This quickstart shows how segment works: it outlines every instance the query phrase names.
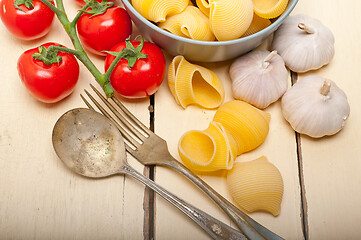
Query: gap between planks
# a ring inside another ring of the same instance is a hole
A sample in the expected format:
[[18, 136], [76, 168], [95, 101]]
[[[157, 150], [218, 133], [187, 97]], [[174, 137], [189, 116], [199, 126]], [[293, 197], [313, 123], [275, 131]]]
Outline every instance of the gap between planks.
[[[155, 226], [155, 194], [153, 190], [148, 187], [145, 187], [144, 198], [143, 202], [144, 216], [143, 231], [143, 235], [145, 240], [153, 240], [155, 237], [155, 232], [154, 234]], [[154, 118], [155, 98], [153, 94], [151, 97], [150, 95], [150, 104], [148, 108], [149, 112], [149, 129], [154, 132]], [[155, 169], [154, 165], [149, 165], [151, 166], [145, 166], [144, 169], [144, 175], [154, 181], [155, 177]]]
[[[305, 240], [309, 240], [309, 236], [308, 215], [308, 211], [306, 195], [306, 191], [304, 182], [303, 165], [301, 141], [301, 136], [299, 133], [295, 132], [295, 137], [297, 148], [297, 158], [298, 164], [299, 182], [300, 186], [301, 204], [301, 220], [303, 236]], [[293, 86], [297, 81], [298, 77], [297, 73], [291, 71], [291, 82]]]

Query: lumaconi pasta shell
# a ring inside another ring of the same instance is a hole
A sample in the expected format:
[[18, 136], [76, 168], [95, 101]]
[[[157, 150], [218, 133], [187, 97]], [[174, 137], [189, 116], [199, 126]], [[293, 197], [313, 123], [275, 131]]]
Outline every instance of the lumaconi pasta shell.
[[208, 17], [209, 17], [210, 8], [210, 4], [212, 0], [211, 1], [205, 0], [196, 0], [197, 7]]
[[213, 121], [220, 123], [231, 133], [235, 140], [237, 144], [237, 155], [247, 152], [254, 149], [263, 143], [268, 134], [269, 128], [270, 114], [258, 109], [247, 103], [243, 101], [237, 100], [233, 100], [223, 104], [217, 111], [214, 116]]
[[[222, 159], [218, 159], [214, 161], [213, 165], [219, 167], [217, 168], [226, 169], [230, 170], [233, 166], [234, 161], [237, 156], [237, 144], [234, 139], [230, 132], [229, 132], [224, 128], [222, 124], [215, 122], [211, 122], [210, 127], [205, 131], [207, 132], [214, 131], [211, 126], [212, 125], [218, 129], [218, 132], [222, 134], [222, 136], [218, 134], [219, 139], [217, 138], [216, 143], [221, 142], [223, 143], [223, 139], [224, 139], [226, 146], [226, 148], [222, 147], [224, 149], [226, 149], [227, 153], [227, 162]], [[212, 136], [216, 136], [215, 134]]]
[[189, 63], [183, 56], [175, 56], [171, 63], [168, 70], [168, 84], [171, 92], [179, 105], [180, 105], [184, 108], [191, 104], [196, 104], [204, 108], [210, 109], [219, 107], [223, 102], [225, 94], [222, 83], [216, 74], [208, 69], [201, 66]]
[[283, 182], [282, 177], [278, 169], [273, 164], [268, 161], [266, 157], [263, 156], [255, 160], [248, 162], [236, 162], [231, 170], [227, 174], [227, 185], [231, 195], [236, 203], [241, 207], [247, 211], [250, 212], [261, 210], [267, 211], [271, 213], [275, 216], [279, 215], [283, 193]]
[[[238, 147], [237, 149], [237, 144], [232, 134], [226, 129], [224, 127], [221, 123], [215, 122], [214, 122], [221, 130], [222, 128], [222, 133], [226, 133], [224, 135], [226, 139], [226, 144], [227, 142], [228, 148], [231, 150], [229, 151], [231, 162], [231, 163], [233, 163], [228, 165], [233, 166], [234, 159], [237, 157], [237, 153]], [[229, 167], [228, 169], [230, 169]]]
[[[216, 145], [214, 139], [208, 134], [202, 131], [192, 130], [185, 133], [180, 139], [178, 146], [178, 152], [183, 162], [187, 167], [193, 171], [202, 171], [206, 170], [211, 171], [217, 170], [209, 165], [213, 159], [215, 155], [215, 147]], [[194, 147], [197, 146], [197, 148]]]
[[213, 171], [232, 168], [235, 157], [235, 150], [236, 148], [235, 143], [230, 141], [223, 127], [219, 123], [211, 122], [209, 126], [206, 130], [202, 131], [193, 130], [186, 133], [180, 138], [178, 149], [179, 154], [183, 162], [190, 170], [203, 172]]
[[244, 37], [251, 35], [260, 31], [271, 25], [271, 21], [268, 19], [262, 18], [255, 14], [254, 13], [253, 18], [251, 24], [244, 34], [241, 36]]
[[178, 14], [171, 16], [164, 22], [159, 23], [158, 26], [163, 29], [168, 31], [176, 35], [197, 40], [206, 41], [211, 41], [215, 40], [215, 37], [209, 26], [209, 19], [203, 14], [199, 8], [192, 6], [188, 6], [184, 11]]
[[214, 171], [222, 169], [231, 169], [235, 158], [242, 153], [253, 149], [260, 145], [265, 139], [268, 133], [270, 116], [269, 114], [257, 109], [249, 104], [245, 102], [237, 100], [233, 100], [222, 105], [217, 111], [213, 120], [207, 129], [203, 131], [193, 130], [186, 133], [180, 139], [178, 146], [178, 151], [181, 158], [185, 165], [191, 170], [200, 172], [209, 171]]
[[259, 16], [263, 18], [269, 19], [278, 17], [279, 16], [284, 12], [287, 6], [288, 2], [288, 0], [253, 0], [254, 8], [254, 12]]
[[167, 1], [161, 0], [132, 0], [132, 4], [135, 9], [144, 17], [149, 20], [157, 23], [160, 22], [164, 22], [168, 16], [174, 15], [179, 13], [183, 11], [189, 4], [190, 0], [165, 0]]
[[224, 41], [236, 39], [242, 36], [246, 31], [250, 25], [252, 21], [253, 15], [253, 5], [252, 0], [239, 0], [235, 1], [225, 0], [197, 0], [197, 4], [201, 11], [205, 13], [209, 17], [210, 23], [211, 28], [218, 41]]

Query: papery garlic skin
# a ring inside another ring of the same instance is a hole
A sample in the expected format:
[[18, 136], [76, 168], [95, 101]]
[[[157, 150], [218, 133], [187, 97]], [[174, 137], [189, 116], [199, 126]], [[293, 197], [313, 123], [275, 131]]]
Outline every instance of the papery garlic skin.
[[[289, 69], [295, 72], [301, 73], [306, 71], [318, 69], [331, 61], [334, 55], [334, 37], [332, 32], [318, 20], [303, 14], [292, 16], [288, 16], [276, 32], [275, 31], [272, 47], [274, 49], [281, 55]], [[302, 26], [306, 26], [306, 29], [302, 30]]]
[[[238, 58], [231, 64], [229, 72], [232, 83], [232, 87], [233, 97], [236, 99], [245, 101], [259, 108], [263, 109], [279, 99], [285, 92], [288, 86], [288, 71], [282, 58], [275, 52], [271, 53], [269, 51], [255, 50]], [[268, 56], [271, 59], [267, 59]]]
[[[344, 126], [347, 119], [350, 113], [350, 107], [345, 94], [333, 81], [325, 79], [321, 77], [310, 75], [300, 80], [289, 89], [282, 97], [282, 111], [283, 115], [295, 131], [315, 138], [319, 138], [328, 135], [333, 135], [340, 131]], [[327, 92], [321, 93], [324, 84], [329, 84], [329, 91]]]

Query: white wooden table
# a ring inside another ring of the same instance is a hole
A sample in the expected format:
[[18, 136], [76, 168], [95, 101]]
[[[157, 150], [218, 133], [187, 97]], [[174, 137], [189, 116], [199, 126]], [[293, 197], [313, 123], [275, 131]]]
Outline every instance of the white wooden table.
[[[96, 83], [82, 64], [79, 82], [73, 94], [59, 103], [50, 105], [39, 103], [30, 96], [19, 79], [16, 68], [16, 62], [21, 53], [28, 49], [49, 41], [55, 41], [71, 47], [71, 42], [56, 20], [52, 31], [45, 38], [31, 42], [21, 41], [10, 35], [0, 23], [0, 71], [1, 75], [0, 104], [0, 239], [147, 239], [151, 237], [158, 239], [210, 239], [203, 230], [161, 198], [155, 196], [154, 213], [149, 213], [148, 194], [143, 185], [128, 177], [117, 176], [105, 179], [93, 180], [76, 175], [66, 168], [54, 152], [51, 141], [52, 129], [57, 119], [67, 110], [78, 107], [85, 107], [79, 96], [84, 88], [89, 89], [89, 83]], [[264, 155], [279, 168], [284, 180], [284, 193], [280, 215], [276, 217], [263, 212], [253, 213], [250, 216], [286, 239], [361, 239], [361, 190], [358, 186], [361, 182], [361, 146], [360, 142], [361, 130], [357, 125], [361, 120], [360, 94], [361, 86], [359, 79], [361, 75], [361, 30], [358, 23], [361, 2], [356, 0], [344, 2], [333, 0], [300, 0], [292, 14], [303, 13], [319, 19], [333, 31], [336, 41], [335, 45], [336, 53], [332, 63], [320, 70], [293, 76], [298, 79], [310, 74], [316, 74], [334, 80], [347, 94], [351, 108], [351, 114], [344, 129], [335, 136], [315, 139], [296, 134], [282, 117], [278, 101], [265, 110], [271, 113], [270, 133], [263, 145], [252, 152], [238, 156], [237, 161], [251, 160]], [[206, 129], [215, 112], [192, 106], [184, 110], [176, 104], [165, 81], [154, 98], [154, 131], [167, 140], [171, 152], [178, 160], [177, 145], [180, 136], [190, 129]], [[216, 205], [180, 174], [162, 167], [154, 167], [156, 182], [198, 207], [228, 224], [233, 225], [229, 219]], [[149, 98], [138, 101], [124, 101], [130, 110], [146, 124], [150, 125]], [[228, 72], [229, 62], [203, 64], [216, 72], [223, 81], [226, 91], [226, 100], [232, 99]], [[225, 172], [216, 175], [205, 175], [201, 177], [224, 196], [232, 201], [225, 184]], [[75, 15], [77, 5], [70, 0], [64, 1], [70, 17]], [[103, 59], [90, 54], [98, 68], [103, 69]], [[130, 163], [139, 171], [143, 171], [143, 166], [129, 156]], [[261, 47], [268, 48], [268, 41]], [[154, 230], [149, 223], [154, 221]], [[172, 57], [167, 56], [168, 63]]]

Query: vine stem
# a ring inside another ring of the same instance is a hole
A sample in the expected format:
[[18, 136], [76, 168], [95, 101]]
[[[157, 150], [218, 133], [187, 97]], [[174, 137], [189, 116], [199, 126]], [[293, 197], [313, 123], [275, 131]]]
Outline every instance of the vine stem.
[[85, 10], [89, 8], [90, 4], [90, 2], [86, 3], [85, 7], [84, 5], [82, 9], [78, 11], [77, 15], [75, 16], [73, 20], [70, 24], [70, 27], [74, 27], [75, 29], [76, 25], [76, 24], [82, 14], [83, 14]]
[[110, 76], [114, 69], [117, 63], [121, 60], [123, 56], [122, 54], [118, 54], [118, 55], [111, 64], [105, 74], [105, 78], [109, 78], [110, 80]]
[[[50, 8], [55, 14], [73, 43], [74, 49], [70, 49], [62, 47], [54, 47], [60, 51], [66, 52], [75, 55], [79, 59], [95, 78], [100, 85], [104, 89], [105, 94], [108, 98], [113, 96], [114, 91], [110, 83], [110, 73], [102, 74], [97, 68], [91, 60], [85, 51], [79, 39], [76, 28], [76, 24], [83, 12], [85, 10], [89, 7], [90, 3], [87, 3], [77, 14], [74, 19], [70, 22], [67, 15], [63, 4], [63, 0], [56, 0], [56, 6], [48, 0], [39, 0]], [[120, 58], [114, 60], [114, 67], [120, 60]]]

